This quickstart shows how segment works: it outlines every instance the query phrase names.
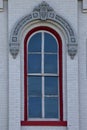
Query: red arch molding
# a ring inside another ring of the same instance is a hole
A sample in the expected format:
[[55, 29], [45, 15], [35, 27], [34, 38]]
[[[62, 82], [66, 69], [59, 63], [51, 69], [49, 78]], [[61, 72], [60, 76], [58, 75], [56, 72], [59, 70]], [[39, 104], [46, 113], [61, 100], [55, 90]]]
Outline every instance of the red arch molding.
[[[28, 32], [24, 40], [24, 121], [21, 121], [21, 125], [24, 126], [67, 126], [67, 121], [64, 121], [63, 118], [63, 96], [62, 81], [62, 41], [60, 35], [53, 29], [49, 27], [44, 26], [40, 26], [35, 28], [34, 28]], [[59, 80], [59, 84], [60, 90], [59, 88], [60, 100], [60, 120], [56, 121], [29, 121], [27, 118], [27, 42], [29, 38], [31, 35], [32, 34], [37, 31], [39, 31], [42, 30], [47, 31], [51, 33], [56, 37], [59, 44], [59, 78], [60, 76]]]

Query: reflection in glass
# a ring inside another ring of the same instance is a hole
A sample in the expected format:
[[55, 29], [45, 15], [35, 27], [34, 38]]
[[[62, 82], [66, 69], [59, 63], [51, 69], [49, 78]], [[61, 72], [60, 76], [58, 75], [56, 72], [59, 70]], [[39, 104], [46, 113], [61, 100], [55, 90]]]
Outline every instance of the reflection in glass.
[[55, 38], [51, 35], [48, 33], [44, 33], [44, 48], [45, 50], [43, 51], [47, 52], [56, 53], [57, 51], [57, 42]]
[[44, 61], [44, 69], [45, 73], [56, 73], [57, 75], [57, 55], [55, 54], [45, 54]]
[[30, 38], [28, 46], [28, 52], [41, 52], [41, 33], [38, 33], [34, 35]]
[[42, 108], [41, 103], [42, 105], [41, 97], [29, 97], [29, 102], [28, 106], [29, 104], [28, 109], [29, 107], [28, 113], [29, 111], [28, 116], [30, 118], [41, 118], [42, 116], [42, 111], [41, 113]]
[[28, 73], [41, 73], [41, 55], [39, 54], [28, 54]]
[[31, 95], [41, 96], [42, 92], [42, 82], [41, 77], [37, 76], [29, 76], [28, 79], [28, 94]]
[[58, 97], [45, 97], [45, 118], [58, 118], [59, 114], [58, 116]]
[[58, 95], [58, 77], [47, 77], [46, 75], [45, 80], [45, 95]]

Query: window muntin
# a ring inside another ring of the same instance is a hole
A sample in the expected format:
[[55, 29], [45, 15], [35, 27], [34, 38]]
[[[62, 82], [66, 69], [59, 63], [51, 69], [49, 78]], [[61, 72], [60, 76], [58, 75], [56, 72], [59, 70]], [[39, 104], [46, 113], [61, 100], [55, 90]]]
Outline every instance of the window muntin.
[[[32, 119], [38, 118], [43, 119], [47, 118], [50, 119], [54, 118], [55, 119], [59, 119], [59, 107], [60, 109], [59, 102], [59, 86], [58, 81], [59, 77], [58, 72], [58, 62], [59, 64], [58, 57], [58, 44], [56, 39], [53, 35], [48, 32], [44, 31], [41, 31], [34, 34], [31, 37], [28, 42], [28, 53], [27, 57], [28, 61], [28, 71], [27, 75], [28, 81], [28, 119]], [[50, 112], [49, 110], [50, 107]], [[30, 80], [30, 84], [29, 82]], [[52, 86], [53, 85], [55, 86]]]

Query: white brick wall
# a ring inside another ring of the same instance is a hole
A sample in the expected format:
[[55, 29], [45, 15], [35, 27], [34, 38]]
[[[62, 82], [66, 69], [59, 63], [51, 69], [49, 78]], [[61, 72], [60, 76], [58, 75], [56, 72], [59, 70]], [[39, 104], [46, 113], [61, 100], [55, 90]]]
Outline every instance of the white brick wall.
[[8, 92], [8, 43], [7, 34], [8, 36], [7, 31], [7, 2], [4, 2], [4, 8], [3, 12], [0, 12], [0, 130], [7, 130], [7, 125], [8, 119], [7, 115], [8, 105], [8, 94], [7, 96]]
[[13, 56], [9, 56], [9, 130], [13, 130], [17, 129], [15, 130], [20, 130], [20, 118], [21, 120], [20, 113], [21, 113], [20, 106], [21, 101], [20, 98], [20, 60], [19, 55], [15, 61], [12, 57]]
[[48, 127], [50, 126], [44, 127], [45, 126], [41, 127], [40, 126], [38, 127], [33, 127], [31, 126], [30, 128], [25, 126], [23, 126], [21, 130], [30, 130], [28, 129], [33, 130], [67, 130], [66, 126], [65, 128], [63, 127]]
[[80, 126], [81, 130], [87, 130], [87, 13], [83, 13], [81, 9], [82, 5], [81, 1], [80, 3], [79, 1], [79, 21], [78, 19], [79, 23], [79, 42], [78, 40], [79, 44], [79, 83], [80, 99]]
[[67, 58], [67, 117], [68, 125], [68, 129], [71, 130], [76, 129], [74, 130], [79, 130], [79, 97], [78, 82], [78, 56], [79, 55], [75, 56], [74, 60], [71, 60], [69, 56]]

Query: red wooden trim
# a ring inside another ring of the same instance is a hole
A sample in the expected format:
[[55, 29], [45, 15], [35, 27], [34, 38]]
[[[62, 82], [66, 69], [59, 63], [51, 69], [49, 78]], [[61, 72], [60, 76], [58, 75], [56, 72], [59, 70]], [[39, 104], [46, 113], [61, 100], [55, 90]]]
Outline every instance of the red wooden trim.
[[59, 88], [60, 100], [60, 120], [63, 121], [63, 92], [62, 87], [63, 83], [62, 76], [63, 72], [62, 74], [62, 41], [63, 40], [59, 39], [59, 44], [60, 42], [59, 49], [59, 79], [60, 77], [59, 82], [60, 90]]
[[67, 126], [67, 121], [21, 121], [21, 126]]
[[[27, 121], [27, 44], [24, 44], [24, 120]], [[24, 43], [27, 43], [27, 38], [25, 38]]]
[[[50, 27], [40, 26], [41, 27], [37, 27], [29, 31], [26, 36], [24, 40], [24, 121], [22, 121], [22, 124], [32, 124], [36, 122], [36, 124], [40, 124], [41, 122], [42, 126], [44, 124], [48, 124], [53, 125], [50, 123], [54, 122], [52, 123], [56, 125], [60, 124], [64, 124], [62, 123], [66, 124], [63, 120], [63, 98], [62, 81], [63, 83], [62, 78], [62, 42], [61, 38], [57, 32], [51, 28]], [[32, 34], [37, 31], [39, 31], [42, 30], [50, 32], [56, 37], [59, 45], [59, 83], [60, 89], [59, 87], [60, 91], [59, 89], [60, 95], [60, 121], [55, 121], [57, 122], [53, 121], [26, 121], [28, 120], [27, 117], [27, 42], [31, 34]]]

